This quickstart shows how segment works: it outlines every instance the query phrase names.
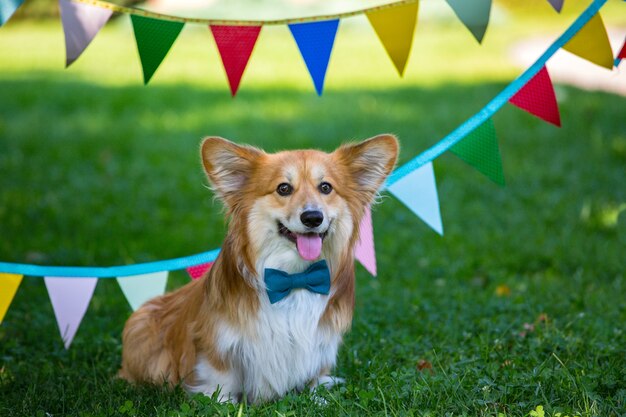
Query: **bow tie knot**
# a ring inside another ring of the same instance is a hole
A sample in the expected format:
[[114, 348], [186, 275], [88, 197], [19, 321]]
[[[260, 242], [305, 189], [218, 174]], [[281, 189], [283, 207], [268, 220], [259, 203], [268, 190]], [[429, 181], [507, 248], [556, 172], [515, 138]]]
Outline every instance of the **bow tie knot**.
[[269, 268], [265, 269], [264, 277], [268, 295], [271, 305], [283, 299], [290, 293], [292, 289], [301, 288], [320, 294], [328, 295], [330, 290], [330, 272], [325, 260], [321, 260], [308, 267], [304, 272], [292, 274], [287, 273], [283, 271]]

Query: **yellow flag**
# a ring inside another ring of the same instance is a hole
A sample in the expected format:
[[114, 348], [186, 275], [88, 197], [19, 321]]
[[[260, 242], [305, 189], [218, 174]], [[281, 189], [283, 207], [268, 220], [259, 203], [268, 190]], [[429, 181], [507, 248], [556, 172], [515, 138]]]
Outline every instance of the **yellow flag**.
[[0, 323], [1, 323], [22, 280], [23, 275], [14, 274], [0, 273]]
[[570, 41], [563, 46], [564, 49], [580, 57], [605, 68], [612, 69], [614, 60], [612, 51], [606, 30], [599, 12], [589, 20], [589, 21], [578, 33], [574, 35]]
[[401, 7], [398, 7], [380, 10], [372, 12], [366, 14], [369, 21], [376, 32], [380, 40], [400, 75], [403, 75], [407, 60], [410, 52], [417, 19], [418, 9], [418, 2]]

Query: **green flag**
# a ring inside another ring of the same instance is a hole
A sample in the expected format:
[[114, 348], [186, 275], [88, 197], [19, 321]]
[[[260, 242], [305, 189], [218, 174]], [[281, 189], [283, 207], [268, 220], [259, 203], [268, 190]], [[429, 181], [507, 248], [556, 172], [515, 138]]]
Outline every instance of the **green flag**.
[[185, 23], [172, 21], [149, 18], [136, 15], [131, 15], [132, 22], [138, 50], [142, 65], [144, 77], [144, 83], [147, 84], [162, 61], [167, 54], [183, 27]]
[[505, 183], [500, 154], [495, 130], [492, 119], [488, 119], [470, 133], [458, 143], [450, 148], [450, 151], [488, 177], [497, 184], [504, 185]]

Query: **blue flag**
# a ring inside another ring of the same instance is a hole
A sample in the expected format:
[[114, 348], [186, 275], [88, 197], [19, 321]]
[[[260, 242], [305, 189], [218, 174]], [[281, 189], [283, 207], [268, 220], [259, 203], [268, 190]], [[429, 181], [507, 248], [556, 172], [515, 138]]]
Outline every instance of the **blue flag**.
[[339, 22], [339, 19], [326, 21], [294, 24], [290, 24], [289, 28], [296, 42], [310, 74], [313, 80], [318, 95], [322, 94], [325, 76]]
[[0, 0], [0, 26], [5, 24], [19, 7], [20, 7], [25, 0]]

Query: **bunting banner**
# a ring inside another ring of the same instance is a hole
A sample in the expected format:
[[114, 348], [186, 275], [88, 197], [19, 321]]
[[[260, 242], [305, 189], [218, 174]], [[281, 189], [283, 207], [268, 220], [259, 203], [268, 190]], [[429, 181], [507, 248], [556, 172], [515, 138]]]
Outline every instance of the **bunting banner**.
[[565, 0], [548, 0], [548, 1], [553, 8], [558, 12], [560, 13], [562, 9], [564, 1]]
[[202, 277], [212, 266], [214, 262], [207, 262], [209, 263], [204, 263], [186, 268], [186, 270], [192, 280], [196, 280]]
[[491, 7], [491, 0], [474, 0], [470, 1], [466, 0], [446, 0], [457, 16], [461, 21], [469, 30], [478, 42], [482, 43], [489, 22]]
[[232, 96], [234, 97], [238, 90], [241, 79], [255, 45], [262, 26], [233, 26], [211, 25], [210, 29], [213, 35], [225, 70], [229, 83]]
[[[262, 27], [270, 25], [287, 25], [295, 41], [312, 79], [318, 96], [323, 93], [328, 66], [340, 20], [363, 15], [367, 18], [400, 76], [404, 74], [411, 50], [418, 14], [419, 0], [404, 0], [342, 13], [282, 19], [253, 20], [204, 19], [168, 15], [135, 8], [121, 6], [103, 0], [59, 0], [66, 39], [66, 66], [71, 65], [85, 49], [114, 12], [129, 15], [131, 19], [144, 78], [144, 85], [149, 82], [175, 42], [185, 24], [203, 24], [212, 31], [228, 80], [231, 96], [235, 96]], [[614, 63], [613, 56], [608, 64], [610, 51], [605, 28], [599, 16], [589, 16], [586, 10], [564, 35], [565, 43], [560, 40], [553, 44], [557, 49], [561, 47], [608, 68]], [[446, 0], [454, 13], [480, 43], [489, 24], [492, 0]], [[588, 9], [597, 13], [606, 0], [593, 0]], [[0, 0], [4, 11], [17, 0]], [[563, 0], [548, 0], [559, 11]], [[580, 25], [590, 22], [584, 29]]]
[[295, 24], [290, 24], [289, 28], [295, 40], [309, 72], [313, 80], [317, 94], [321, 96], [323, 89], [325, 77], [339, 22], [339, 19], [326, 21]]
[[417, 20], [419, 2], [414, 4], [409, 4], [402, 7], [374, 11], [366, 14], [369, 21], [398, 72], [400, 76], [403, 76], [406, 65], [412, 44]]
[[554, 89], [548, 72], [545, 66], [509, 100], [510, 103], [542, 119], [559, 127], [561, 126], [560, 115]]
[[84, 315], [86, 312], [97, 283], [97, 278], [93, 277], [72, 278], [58, 277], [45, 277], [44, 279], [65, 348], [68, 349], [72, 342]]
[[148, 84], [153, 75], [167, 54], [183, 28], [184, 23], [150, 18], [137, 15], [131, 15], [132, 24], [136, 40], [137, 47], [142, 66], [144, 78], [144, 84]]
[[4, 25], [11, 17], [19, 7], [23, 4], [24, 0], [0, 0], [0, 26]]
[[488, 119], [471, 132], [461, 141], [450, 148], [451, 152], [489, 178], [495, 183], [503, 186], [505, 183], [499, 148], [494, 125], [492, 119]]
[[22, 280], [23, 276], [20, 274], [12, 274], [0, 273], [0, 322], [1, 324]]
[[443, 236], [443, 228], [440, 211], [438, 195], [436, 185], [435, 176], [432, 162], [428, 162], [392, 184], [387, 184], [387, 189], [428, 225], [439, 234]]
[[66, 67], [69, 67], [82, 53], [111, 16], [113, 12], [110, 10], [96, 7], [85, 4], [73, 2], [69, 0], [59, 0], [60, 13], [65, 36], [66, 54]]
[[[502, 106], [509, 102], [550, 123], [561, 125], [553, 87], [545, 67], [547, 62], [557, 51], [566, 46], [585, 59], [606, 64], [606, 51], [612, 56], [610, 45], [605, 41], [606, 31], [598, 12], [607, 0], [593, 0], [590, 4], [576, 19], [545, 51], [534, 63], [501, 91], [481, 109], [432, 146], [399, 167], [391, 173], [384, 187], [439, 234], [444, 234], [433, 164], [440, 155], [450, 151], [497, 183], [504, 184], [503, 169], [492, 117]], [[49, 266], [0, 262], [0, 312], [4, 315], [18, 287], [23, 275], [44, 277], [65, 347], [69, 347], [89, 304], [98, 278], [117, 278], [121, 288], [134, 310], [146, 300], [164, 292], [169, 271], [187, 269], [193, 280], [203, 275], [219, 255], [219, 248], [210, 251], [184, 257], [140, 264], [100, 267]], [[314, 81], [316, 91], [321, 92], [340, 17], [413, 4], [414, 0], [407, 0], [391, 4], [335, 16], [326, 16], [318, 22], [316, 17], [301, 19], [296, 22], [287, 20], [264, 22], [252, 25], [250, 21], [233, 25], [231, 20], [226, 22], [226, 26], [255, 26], [256, 36], [263, 24], [288, 24]], [[75, 3], [88, 4], [116, 12], [125, 12], [131, 15], [139, 53], [147, 82], [167, 53], [186, 22], [207, 23], [207, 19], [189, 19], [160, 15], [142, 10], [125, 8], [98, 0], [70, 0]], [[361, 234], [354, 255], [371, 273], [376, 274], [376, 268], [371, 214], [368, 210], [361, 224]], [[231, 92], [235, 94], [243, 69], [236, 84], [231, 83]], [[208, 21], [212, 29], [224, 21]], [[625, 57], [624, 46], [615, 60]], [[252, 51], [256, 37], [253, 42], [248, 42], [248, 51]]]
[[371, 208], [366, 206], [365, 212], [361, 220], [359, 228], [359, 239], [356, 244], [354, 253], [355, 257], [365, 268], [371, 275], [376, 276], [377, 274], [376, 260], [374, 242]]
[[600, 15], [596, 13], [583, 28], [577, 33], [563, 47], [563, 49], [597, 65], [604, 67], [612, 70], [614, 61], [613, 54], [606, 30], [605, 26]]
[[164, 294], [167, 283], [168, 271], [162, 271], [153, 273], [139, 275], [126, 277], [118, 277], [117, 280], [120, 287], [131, 307], [134, 312], [143, 304], [150, 299]]

